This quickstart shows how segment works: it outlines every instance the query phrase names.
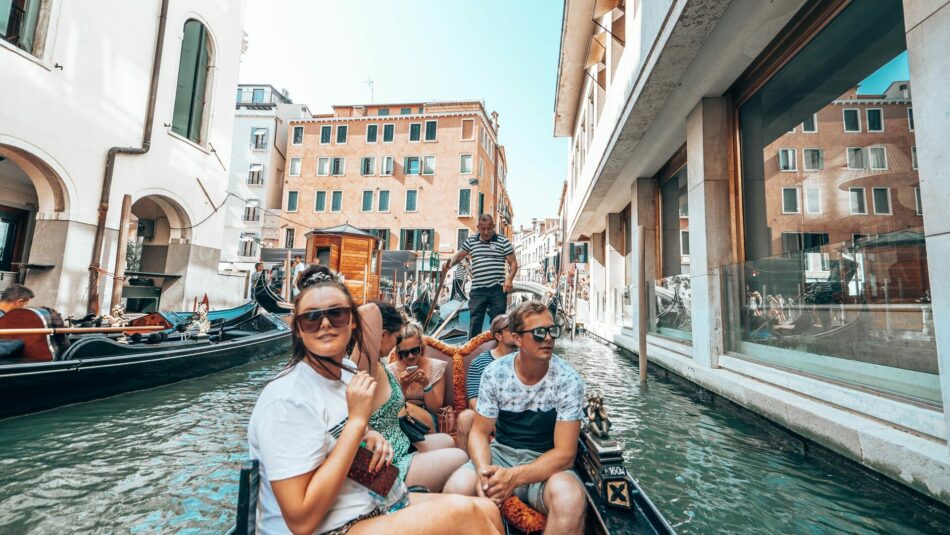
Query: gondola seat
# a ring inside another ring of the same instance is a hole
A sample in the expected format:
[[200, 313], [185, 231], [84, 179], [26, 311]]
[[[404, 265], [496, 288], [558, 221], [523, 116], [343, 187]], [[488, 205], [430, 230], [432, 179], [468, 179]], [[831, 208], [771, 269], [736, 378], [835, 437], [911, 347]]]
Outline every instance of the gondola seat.
[[0, 339], [0, 360], [19, 360], [21, 352], [23, 351], [25, 345], [23, 341], [18, 339], [6, 340]]

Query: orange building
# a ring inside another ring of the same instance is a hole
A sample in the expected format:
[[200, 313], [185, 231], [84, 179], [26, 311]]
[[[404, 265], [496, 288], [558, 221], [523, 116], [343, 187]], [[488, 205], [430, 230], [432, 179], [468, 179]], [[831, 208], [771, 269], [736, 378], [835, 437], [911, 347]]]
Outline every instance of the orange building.
[[506, 164], [504, 148], [499, 145], [497, 113], [488, 116], [481, 101], [443, 102], [333, 106], [333, 113], [290, 121], [287, 147], [283, 207], [288, 219], [299, 224], [286, 223], [282, 231], [282, 244], [287, 248], [300, 247], [308, 230], [347, 223], [380, 237], [385, 250], [433, 250], [451, 254], [468, 235], [475, 232], [478, 216], [483, 212], [494, 215], [500, 233], [510, 235], [513, 213], [506, 189]]

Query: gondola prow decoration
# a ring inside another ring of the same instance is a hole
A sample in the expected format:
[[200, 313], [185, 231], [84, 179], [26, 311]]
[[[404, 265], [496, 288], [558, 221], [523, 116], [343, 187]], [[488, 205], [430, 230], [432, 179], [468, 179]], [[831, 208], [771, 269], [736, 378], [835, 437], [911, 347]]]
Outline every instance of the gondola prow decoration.
[[632, 509], [630, 477], [623, 465], [623, 453], [618, 443], [610, 438], [609, 431], [612, 425], [603, 404], [603, 399], [598, 393], [587, 395], [585, 408], [586, 420], [584, 424], [579, 446], [584, 455], [578, 455], [579, 463], [593, 483], [603, 501], [609, 506], [621, 509]]

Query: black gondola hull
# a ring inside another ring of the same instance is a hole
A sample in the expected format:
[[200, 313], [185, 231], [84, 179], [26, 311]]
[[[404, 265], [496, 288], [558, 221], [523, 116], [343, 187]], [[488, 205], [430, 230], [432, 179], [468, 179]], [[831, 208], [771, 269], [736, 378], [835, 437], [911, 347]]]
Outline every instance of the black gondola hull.
[[131, 354], [46, 362], [0, 365], [0, 419], [51, 409], [61, 406], [169, 384], [222, 371], [231, 368], [266, 359], [286, 352], [290, 345], [290, 330], [278, 319], [274, 318], [274, 330], [219, 342], [205, 341], [138, 348]]

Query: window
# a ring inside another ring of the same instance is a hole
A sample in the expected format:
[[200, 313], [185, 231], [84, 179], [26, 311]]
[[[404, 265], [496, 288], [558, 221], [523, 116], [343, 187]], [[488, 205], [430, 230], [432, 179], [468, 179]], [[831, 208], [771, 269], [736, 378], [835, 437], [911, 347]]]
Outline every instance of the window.
[[374, 203], [374, 192], [370, 190], [362, 191], [362, 199], [361, 212], [372, 212]]
[[813, 114], [802, 122], [802, 133], [815, 133], [818, 131], [817, 114]]
[[339, 157], [334, 157], [331, 161], [331, 174], [335, 176], [342, 176], [345, 172], [345, 158]]
[[243, 100], [243, 89], [239, 87], [236, 94], [236, 99], [237, 103], [241, 103]]
[[469, 232], [470, 232], [468, 228], [460, 228], [457, 232], [457, 250], [461, 248], [462, 244], [466, 241], [469, 236]]
[[796, 149], [780, 149], [778, 153], [779, 161], [779, 169], [782, 171], [797, 171], [796, 154]]
[[380, 249], [385, 250], [389, 249], [390, 236], [389, 229], [380, 229], [365, 229], [368, 233], [380, 239]]
[[867, 214], [865, 190], [862, 186], [857, 188], [849, 188], [849, 196], [850, 214], [857, 215]]
[[332, 126], [328, 125], [322, 125], [321, 127], [320, 144], [330, 144], [331, 142]]
[[39, 25], [41, 21], [40, 11], [44, 4], [49, 3], [41, 0], [0, 1], [0, 38], [7, 41], [23, 51], [42, 58], [46, 39], [46, 29]]
[[336, 142], [338, 144], [345, 144], [347, 140], [347, 125], [337, 125]]
[[389, 108], [379, 108], [377, 111], [377, 116], [389, 116], [390, 112]]
[[284, 248], [290, 249], [294, 247], [295, 237], [295, 228], [286, 228], [285, 231], [285, 239]]
[[915, 196], [916, 215], [922, 215], [922, 203], [920, 187], [918, 186], [914, 188]]
[[823, 150], [816, 148], [805, 148], [803, 151], [803, 162], [804, 170], [809, 171], [823, 170]]
[[462, 154], [460, 158], [460, 174], [472, 174], [472, 154]]
[[291, 158], [289, 172], [289, 176], [300, 176], [301, 166], [301, 160], [298, 156], [293, 158]]
[[259, 238], [256, 233], [241, 233], [240, 243], [238, 252], [239, 256], [250, 257], [257, 257], [257, 245]]
[[191, 19], [184, 24], [184, 33], [182, 41], [176, 92], [172, 122], [172, 131], [196, 143], [202, 143], [202, 128], [204, 112], [207, 99], [207, 77], [212, 60], [205, 27], [198, 21]]
[[409, 107], [403, 107], [401, 108], [400, 109], [400, 115], [408, 115], [412, 113], [412, 109]]
[[315, 191], [315, 197], [314, 212], [322, 212], [326, 211], [327, 191]]
[[478, 200], [478, 214], [479, 216], [485, 213], [484, 209], [485, 207], [485, 197], [483, 193], [479, 193]]
[[890, 198], [890, 189], [886, 187], [872, 187], [872, 195], [873, 209], [875, 214], [888, 215], [892, 213]]
[[339, 190], [331, 192], [331, 212], [340, 212], [342, 209], [343, 192]]
[[400, 250], [429, 250], [433, 248], [434, 244], [432, 240], [435, 232], [431, 229], [402, 229], [400, 232]]
[[408, 212], [416, 212], [417, 208], [418, 194], [418, 190], [407, 190], [406, 194], [405, 211]]
[[421, 135], [422, 123], [410, 123], [409, 128], [409, 142], [419, 142], [421, 139]]
[[887, 170], [887, 160], [885, 147], [879, 147], [869, 147], [870, 165], [870, 170]]
[[915, 129], [913, 112], [913, 108], [908, 106], [907, 110], [908, 120], [909, 131], [914, 131]]
[[368, 124], [366, 132], [366, 143], [376, 143], [378, 134], [378, 124]]
[[859, 109], [844, 109], [843, 112], [844, 132], [860, 132], [861, 130]]
[[821, 214], [821, 196], [819, 188], [809, 187], [804, 188], [805, 194], [805, 212], [809, 214]]
[[252, 95], [252, 103], [264, 103], [264, 89], [260, 88], [254, 88]]
[[483, 177], [484, 173], [484, 161], [481, 159], [479, 159], [478, 172], [478, 178], [480, 179]]
[[263, 185], [263, 179], [262, 175], [263, 165], [261, 164], [250, 164], [248, 173], [247, 184], [250, 185]]
[[251, 143], [251, 148], [255, 150], [263, 150], [267, 148], [267, 129], [261, 128], [252, 128]]
[[298, 208], [298, 191], [288, 191], [287, 204], [286, 212], [296, 212]]
[[437, 137], [437, 120], [427, 120], [425, 123], [425, 141], [436, 141]]
[[243, 217], [243, 221], [248, 222], [260, 222], [260, 212], [258, 208], [258, 200], [250, 200], [246, 202]]
[[689, 230], [680, 230], [680, 254], [683, 256], [689, 256], [690, 252], [689, 245]]
[[471, 216], [471, 189], [464, 188], [459, 190], [458, 215], [461, 216]]
[[393, 165], [394, 167], [393, 157], [389, 156], [382, 156], [381, 159], [381, 170], [380, 172], [381, 176], [392, 176], [393, 172]]
[[800, 193], [798, 188], [782, 188], [782, 214], [793, 214], [800, 213]]
[[461, 140], [465, 141], [474, 139], [474, 119], [463, 119], [461, 122]]
[[849, 147], [847, 150], [848, 170], [863, 170], [866, 168], [865, 159], [865, 152], [863, 148], [857, 147]]
[[330, 157], [318, 157], [317, 176], [329, 176], [329, 169]]
[[423, 160], [422, 175], [435, 175], [435, 156], [424, 156]]
[[377, 211], [382, 212], [390, 212], [390, 190], [380, 190], [378, 197]]
[[917, 152], [916, 146], [912, 146], [911, 149], [911, 157], [912, 169], [916, 170], [918, 169], [918, 165]]
[[361, 175], [366, 176], [370, 176], [375, 175], [375, 157], [362, 157], [361, 160]]
[[295, 145], [299, 145], [303, 143], [304, 127], [302, 126], [293, 126], [293, 132], [292, 143]]
[[879, 108], [869, 108], [866, 110], [867, 118], [867, 132], [884, 132], [883, 113], [883, 109]]
[[392, 143], [394, 140], [394, 136], [395, 124], [385, 124], [383, 127], [383, 143]]
[[418, 175], [420, 172], [420, 157], [406, 157], [404, 160], [404, 171], [406, 175]]

